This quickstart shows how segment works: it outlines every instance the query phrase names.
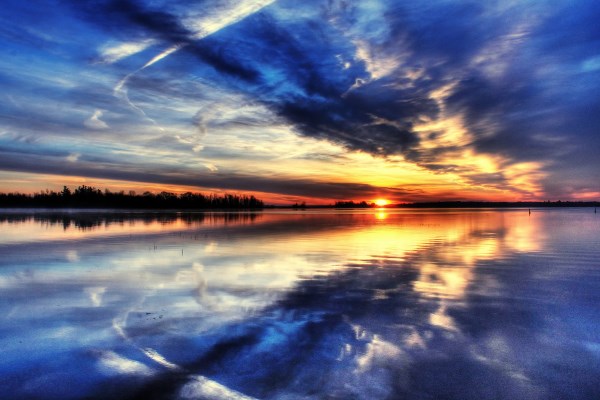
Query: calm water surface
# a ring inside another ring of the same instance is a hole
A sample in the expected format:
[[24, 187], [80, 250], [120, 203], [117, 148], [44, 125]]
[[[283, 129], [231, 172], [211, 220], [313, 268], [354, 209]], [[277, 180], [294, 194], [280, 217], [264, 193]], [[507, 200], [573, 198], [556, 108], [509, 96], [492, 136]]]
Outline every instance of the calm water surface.
[[8, 399], [533, 399], [600, 399], [600, 215], [587, 208], [552, 210], [468, 210], [394, 210], [179, 214], [105, 213], [0, 213], [0, 397]]

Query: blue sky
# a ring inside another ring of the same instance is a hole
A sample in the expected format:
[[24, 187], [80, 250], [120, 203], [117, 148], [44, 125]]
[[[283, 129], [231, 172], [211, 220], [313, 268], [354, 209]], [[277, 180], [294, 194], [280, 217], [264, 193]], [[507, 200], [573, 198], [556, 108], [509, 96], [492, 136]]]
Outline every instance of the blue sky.
[[455, 199], [525, 200], [600, 199], [600, 95], [600, 3], [593, 1], [363, 1], [140, 1], [21, 1], [5, 0], [0, 11], [0, 38], [3, 56], [0, 60], [0, 191], [30, 191], [86, 183], [114, 189], [253, 192], [273, 203], [306, 200], [310, 202], [384, 197], [399, 201]]

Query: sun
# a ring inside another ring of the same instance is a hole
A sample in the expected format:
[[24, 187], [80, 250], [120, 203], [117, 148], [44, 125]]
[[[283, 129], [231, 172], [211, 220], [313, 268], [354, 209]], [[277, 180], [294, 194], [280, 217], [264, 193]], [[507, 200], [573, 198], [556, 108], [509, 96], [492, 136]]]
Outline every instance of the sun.
[[379, 198], [374, 201], [375, 205], [379, 207], [383, 207], [387, 206], [390, 202], [386, 199]]

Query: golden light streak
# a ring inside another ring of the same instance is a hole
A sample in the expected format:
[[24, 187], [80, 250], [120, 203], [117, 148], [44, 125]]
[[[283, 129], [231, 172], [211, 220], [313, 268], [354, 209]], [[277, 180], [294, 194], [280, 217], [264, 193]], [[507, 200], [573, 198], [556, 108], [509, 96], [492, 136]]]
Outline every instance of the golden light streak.
[[[432, 163], [440, 166], [440, 173], [458, 184], [457, 191], [465, 194], [474, 189], [490, 191], [483, 196], [489, 200], [502, 201], [502, 198], [512, 193], [515, 198], [536, 198], [542, 194], [540, 182], [545, 176], [542, 163], [519, 163], [503, 156], [481, 153], [474, 148], [475, 136], [468, 128], [462, 113], [447, 113], [445, 105], [446, 99], [451, 95], [456, 86], [456, 82], [451, 82], [431, 92], [429, 97], [438, 104], [440, 111], [439, 117], [434, 120], [427, 120], [415, 125], [414, 130], [419, 135], [421, 151], [437, 153]], [[494, 127], [490, 125], [488, 134], [492, 132]]]

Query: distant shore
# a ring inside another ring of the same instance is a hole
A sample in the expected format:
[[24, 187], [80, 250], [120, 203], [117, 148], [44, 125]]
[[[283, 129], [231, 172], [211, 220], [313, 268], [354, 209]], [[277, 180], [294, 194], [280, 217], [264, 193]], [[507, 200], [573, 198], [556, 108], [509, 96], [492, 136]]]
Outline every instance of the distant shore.
[[368, 208], [383, 209], [412, 208], [551, 208], [574, 207], [600, 207], [600, 201], [559, 201], [517, 201], [513, 202], [499, 201], [442, 201], [411, 203], [391, 204], [382, 207], [372, 203], [370, 204], [363, 202], [358, 203], [350, 202], [340, 202], [335, 204], [319, 205], [294, 205], [290, 206], [286, 205], [264, 205], [268, 209], [297, 209], [301, 210], [308, 209], [370, 209]]
[[533, 201], [521, 202], [494, 202], [472, 201], [455, 201], [423, 202], [392, 204], [381, 207], [371, 203], [361, 202], [357, 203], [351, 202], [339, 202], [333, 205], [314, 205], [272, 206], [265, 206], [265, 208], [300, 209], [370, 209], [368, 208], [383, 209], [412, 208], [438, 208], [442, 209], [449, 208], [555, 208], [578, 207], [600, 207], [600, 201], [588, 201], [584, 202], [564, 201], [551, 201], [537, 202]]
[[463, 202], [459, 201], [453, 202], [438, 202], [416, 203], [398, 205], [395, 207], [404, 208], [551, 208], [574, 207], [600, 207], [600, 202], [584, 202], [560, 201], [561, 200], [553, 202], [548, 201], [544, 202], [471, 202], [467, 201]]

